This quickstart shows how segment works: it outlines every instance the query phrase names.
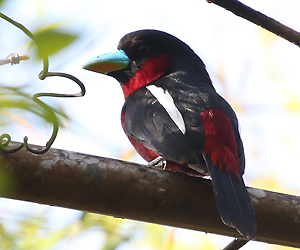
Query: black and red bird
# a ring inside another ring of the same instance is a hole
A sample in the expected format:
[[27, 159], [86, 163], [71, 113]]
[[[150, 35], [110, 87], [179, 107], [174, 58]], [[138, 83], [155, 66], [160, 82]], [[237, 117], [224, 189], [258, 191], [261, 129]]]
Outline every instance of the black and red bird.
[[245, 166], [245, 159], [242, 141], [238, 129], [238, 122], [235, 113], [228, 103], [217, 93], [202, 61], [187, 44], [167, 33], [155, 30], [141, 30], [127, 34], [120, 40], [117, 51], [95, 57], [83, 66], [85, 69], [109, 75], [120, 81], [125, 97], [125, 103], [122, 110], [121, 120], [123, 128], [130, 141], [140, 155], [149, 162], [156, 163], [166, 162], [165, 169], [184, 172], [191, 175], [211, 175], [217, 206], [221, 217], [224, 223], [231, 227], [235, 227], [240, 234], [251, 239], [255, 239], [256, 229], [256, 220], [254, 211], [242, 177]]

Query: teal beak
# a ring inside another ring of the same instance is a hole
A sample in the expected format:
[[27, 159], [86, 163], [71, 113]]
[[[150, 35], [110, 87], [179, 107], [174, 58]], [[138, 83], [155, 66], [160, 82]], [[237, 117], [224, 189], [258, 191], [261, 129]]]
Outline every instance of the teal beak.
[[83, 65], [83, 69], [89, 70], [95, 72], [105, 74], [109, 72], [115, 71], [123, 69], [127, 67], [130, 61], [130, 60], [126, 54], [123, 50], [118, 50], [116, 51], [104, 54], [94, 57], [89, 60]]

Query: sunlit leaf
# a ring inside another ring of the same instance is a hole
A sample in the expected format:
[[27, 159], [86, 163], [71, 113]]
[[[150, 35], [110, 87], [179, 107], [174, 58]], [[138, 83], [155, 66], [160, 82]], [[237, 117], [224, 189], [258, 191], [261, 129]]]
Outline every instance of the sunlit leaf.
[[268, 178], [257, 178], [254, 180], [252, 180], [251, 185], [256, 187], [256, 188], [278, 192], [292, 194], [296, 193], [295, 192], [295, 190], [293, 190], [287, 186], [283, 184], [280, 180], [280, 176], [278, 176], [274, 173], [271, 173]]
[[39, 30], [34, 33], [35, 38], [35, 42], [32, 42], [31, 45], [37, 52], [38, 58], [44, 58], [44, 57], [52, 55], [64, 48], [73, 42], [78, 36], [70, 33], [59, 31], [58, 29], [54, 29], [52, 28], [48, 29], [42, 28], [44, 29]]
[[175, 228], [171, 228], [167, 236], [166, 245], [165, 249], [168, 250], [173, 250], [174, 244], [175, 233], [173, 232], [175, 232]]
[[297, 99], [293, 99], [289, 100], [286, 104], [285, 102], [285, 107], [290, 111], [294, 113], [297, 112], [297, 113], [300, 112], [300, 101]]
[[6, 0], [0, 0], [0, 8], [1, 6], [5, 1]]
[[134, 148], [130, 148], [130, 149], [125, 150], [121, 152], [120, 153], [119, 157], [118, 158], [125, 161], [129, 161], [132, 160], [132, 159], [136, 153], [136, 150]]
[[11, 243], [14, 242], [14, 235], [11, 235], [7, 232], [2, 224], [0, 224], [0, 236], [1, 234], [0, 241], [0, 249], [6, 250], [11, 249], [13, 244]]
[[272, 244], [268, 245], [267, 246], [266, 250], [287, 250], [300, 249], [298, 248], [289, 247], [277, 245], [270, 245]]

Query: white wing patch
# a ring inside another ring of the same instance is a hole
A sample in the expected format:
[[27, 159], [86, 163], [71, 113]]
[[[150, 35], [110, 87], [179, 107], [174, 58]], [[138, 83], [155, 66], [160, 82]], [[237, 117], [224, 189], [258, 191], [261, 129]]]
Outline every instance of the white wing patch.
[[158, 101], [163, 107], [171, 118], [182, 133], [185, 134], [186, 130], [185, 123], [182, 116], [180, 112], [175, 105], [174, 101], [172, 97], [167, 90], [164, 90], [163, 88], [155, 86], [156, 85], [149, 85], [145, 87], [152, 93], [152, 95], [156, 97]]

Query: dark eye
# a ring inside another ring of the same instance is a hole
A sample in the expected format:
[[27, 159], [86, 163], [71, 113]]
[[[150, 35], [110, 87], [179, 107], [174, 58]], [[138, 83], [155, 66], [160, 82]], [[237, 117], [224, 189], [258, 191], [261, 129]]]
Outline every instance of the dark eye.
[[143, 56], [148, 56], [149, 55], [151, 50], [150, 47], [146, 46], [147, 45], [143, 45], [138, 48], [138, 53]]

